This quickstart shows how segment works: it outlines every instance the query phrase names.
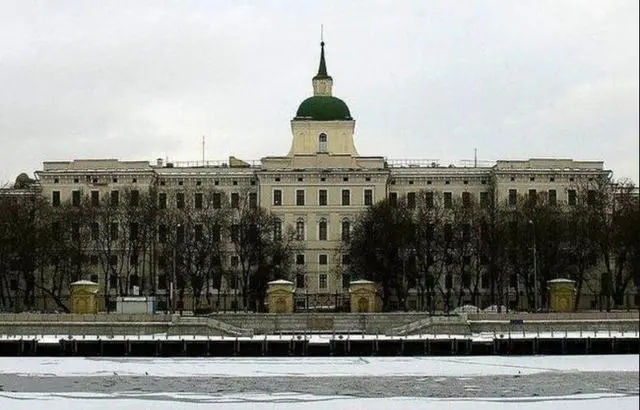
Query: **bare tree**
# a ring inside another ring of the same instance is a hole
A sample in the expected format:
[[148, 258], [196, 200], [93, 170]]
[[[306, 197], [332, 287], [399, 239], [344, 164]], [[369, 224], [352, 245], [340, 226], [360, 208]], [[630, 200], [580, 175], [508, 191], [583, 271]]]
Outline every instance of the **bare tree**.
[[268, 282], [278, 277], [289, 278], [293, 264], [293, 253], [300, 250], [301, 243], [295, 240], [295, 232], [289, 227], [282, 227], [280, 220], [257, 205], [257, 194], [252, 191], [245, 191], [236, 199], [232, 198], [232, 209], [230, 237], [233, 250], [238, 259], [239, 274], [236, 281], [240, 289], [244, 309], [258, 310], [263, 306]]
[[375, 204], [357, 218], [348, 250], [352, 260], [352, 272], [361, 278], [371, 280], [380, 284], [382, 290], [381, 295], [384, 310], [391, 310], [391, 298], [393, 294], [406, 310], [406, 299], [408, 283], [407, 276], [413, 271], [407, 271], [406, 266], [407, 256], [415, 252], [414, 239], [415, 228], [412, 215], [412, 210], [408, 210], [405, 201], [393, 203], [386, 199]]

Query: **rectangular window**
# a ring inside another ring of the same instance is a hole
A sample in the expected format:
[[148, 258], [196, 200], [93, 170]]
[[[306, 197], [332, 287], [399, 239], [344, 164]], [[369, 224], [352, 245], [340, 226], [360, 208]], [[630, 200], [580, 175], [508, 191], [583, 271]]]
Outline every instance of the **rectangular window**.
[[555, 189], [550, 189], [548, 192], [548, 201], [549, 205], [556, 205], [557, 203], [557, 193]]
[[120, 206], [119, 205], [119, 191], [115, 190], [112, 190], [110, 196], [110, 205], [114, 207]]
[[373, 204], [373, 193], [372, 189], [365, 189], [364, 192], [364, 205], [367, 206], [372, 206]]
[[425, 193], [425, 206], [428, 208], [433, 208], [434, 204], [434, 193], [430, 191]]
[[[117, 287], [117, 276], [113, 275], [112, 274], [109, 278], [109, 285], [110, 289], [116, 289]], [[117, 256], [113, 255], [115, 258], [115, 264], [113, 265], [117, 265]], [[113, 260], [112, 261], [113, 263]]]
[[348, 289], [350, 286], [351, 279], [351, 275], [347, 272], [343, 272], [342, 275], [342, 286], [344, 289]]
[[274, 222], [274, 240], [278, 241], [282, 240], [282, 221], [278, 219], [277, 218]]
[[305, 258], [304, 254], [297, 254], [296, 257], [296, 265], [304, 265], [305, 263]]
[[212, 205], [214, 209], [220, 209], [222, 200], [221, 197], [221, 193], [217, 192], [214, 192], [212, 198]]
[[327, 240], [327, 221], [323, 218], [318, 224], [318, 239], [322, 241]]
[[296, 205], [299, 206], [304, 206], [305, 204], [305, 194], [304, 190], [296, 190]]
[[99, 238], [99, 224], [94, 222], [92, 223], [91, 224], [91, 240], [97, 241]]
[[249, 195], [249, 207], [252, 209], [257, 209], [258, 205], [257, 197], [257, 193], [255, 192], [250, 192]]
[[452, 227], [452, 225], [448, 223], [444, 225], [444, 238], [445, 242], [451, 242], [453, 238]]
[[327, 274], [319, 274], [319, 289], [323, 290], [327, 289], [328, 285], [327, 280]]
[[110, 226], [110, 237], [111, 241], [115, 241], [118, 240], [118, 236], [119, 230], [118, 223], [111, 223]]
[[467, 208], [471, 207], [472, 203], [472, 196], [470, 192], [463, 192], [462, 195], [462, 199], [463, 207]]
[[463, 241], [465, 242], [469, 242], [471, 238], [471, 225], [469, 224], [463, 224], [462, 229], [462, 233]]
[[396, 206], [397, 204], [397, 193], [395, 192], [390, 192], [389, 195], [389, 204], [392, 206]]
[[230, 264], [232, 268], [237, 268], [239, 264], [239, 257], [235, 255], [230, 257]]
[[158, 198], [158, 208], [161, 209], [166, 209], [167, 205], [167, 194], [165, 193], [159, 193]]
[[163, 290], [167, 289], [167, 275], [163, 274], [159, 274], [161, 275], [158, 275], [158, 288], [159, 290]]
[[320, 189], [318, 192], [318, 205], [321, 206], [326, 206], [327, 204], [327, 190], [325, 189]]
[[480, 206], [483, 208], [487, 208], [489, 205], [489, 193], [487, 192], [481, 192], [480, 195]]
[[282, 204], [282, 191], [278, 189], [277, 189], [273, 191], [273, 205], [276, 206], [281, 206]]
[[178, 225], [176, 231], [176, 241], [179, 245], [180, 244], [184, 243], [185, 239], [185, 227], [181, 225]]
[[184, 209], [185, 207], [185, 198], [184, 193], [180, 192], [179, 192], [177, 193], [176, 194], [176, 207], [179, 209]]
[[129, 203], [131, 207], [137, 207], [139, 204], [139, 191], [137, 190], [132, 190], [130, 193], [130, 199]]
[[139, 227], [138, 223], [132, 222], [134, 223], [130, 223], [129, 230], [130, 240], [132, 241], [136, 241], [138, 238], [139, 231]]
[[342, 199], [341, 204], [342, 202], [342, 206], [349, 206], [350, 204], [350, 190], [346, 189], [343, 189], [342, 192], [342, 196], [341, 194]]
[[80, 192], [79, 190], [76, 190], [72, 191], [72, 205], [76, 207], [79, 207], [81, 202]]
[[222, 233], [221, 226], [217, 224], [215, 224], [212, 229], [212, 240], [215, 242], [220, 242]]
[[452, 194], [451, 192], [445, 192], [444, 195], [444, 208], [446, 209], [450, 209], [453, 207]]
[[77, 241], [81, 240], [80, 239], [80, 225], [77, 223], [72, 223], [71, 230], [71, 232], [72, 240]]
[[199, 224], [198, 224], [194, 226], [194, 237], [195, 241], [202, 241], [204, 236], [203, 233], [203, 225]]
[[320, 254], [319, 257], [319, 265], [327, 265], [328, 263], [328, 256], [325, 254]]
[[240, 197], [239, 193], [233, 192], [235, 193], [231, 193], [231, 207], [234, 208], [239, 208]]
[[508, 194], [508, 205], [511, 206], [515, 206], [517, 202], [517, 190], [515, 189], [509, 189]]
[[52, 191], [52, 205], [55, 207], [59, 207], [61, 202], [60, 197], [60, 191]]
[[571, 189], [569, 190], [568, 191], [568, 205], [573, 206], [577, 205], [577, 197], [576, 190]]
[[344, 220], [341, 225], [341, 239], [346, 242], [350, 241], [350, 222], [346, 220]]
[[238, 242], [240, 239], [240, 225], [238, 224], [233, 224], [231, 227], [231, 240], [234, 242]]
[[415, 192], [411, 192], [407, 193], [407, 205], [408, 209], [415, 209], [416, 205], [416, 196]]
[[299, 240], [304, 240], [305, 238], [305, 230], [304, 221], [302, 220], [298, 220], [296, 223], [296, 239]]
[[303, 273], [297, 273], [296, 276], [296, 287], [299, 288], [304, 288], [305, 286], [305, 274]]
[[[471, 287], [471, 276], [469, 272], [463, 272], [461, 276], [462, 287], [467, 289]], [[466, 263], [467, 261], [466, 258], [468, 258], [469, 257], [465, 257], [465, 261], [463, 263], [467, 264]]]
[[434, 224], [430, 223], [427, 223], [425, 226], [425, 238], [427, 242], [431, 242], [434, 238]]
[[528, 200], [531, 205], [536, 205], [537, 201], [537, 191], [534, 189], [529, 189], [528, 194]]
[[195, 209], [202, 209], [203, 207], [203, 193], [199, 193], [199, 192], [194, 194], [194, 205]]
[[164, 225], [159, 225], [158, 230], [158, 239], [159, 243], [166, 243], [167, 239], [167, 226], [163, 224]]
[[99, 205], [99, 191], [91, 191], [91, 206], [94, 207], [98, 207]]

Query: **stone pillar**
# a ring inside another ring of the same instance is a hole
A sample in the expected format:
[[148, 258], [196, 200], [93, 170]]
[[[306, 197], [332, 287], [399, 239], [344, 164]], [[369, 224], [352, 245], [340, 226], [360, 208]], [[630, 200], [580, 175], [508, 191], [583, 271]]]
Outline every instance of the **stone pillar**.
[[569, 312], [573, 311], [575, 300], [575, 281], [567, 279], [556, 279], [548, 281], [549, 297], [549, 310], [555, 312]]
[[295, 289], [293, 282], [282, 280], [276, 280], [268, 283], [267, 296], [267, 305], [269, 313], [293, 313], [294, 307], [294, 299], [293, 297]]
[[96, 296], [98, 292], [99, 286], [97, 283], [85, 280], [81, 280], [73, 283], [71, 283], [71, 305], [70, 307], [71, 313], [88, 314], [97, 314], [97, 301]]
[[377, 287], [375, 282], [364, 280], [351, 281], [349, 286], [351, 311], [353, 313], [362, 313], [377, 312], [380, 310], [377, 298]]

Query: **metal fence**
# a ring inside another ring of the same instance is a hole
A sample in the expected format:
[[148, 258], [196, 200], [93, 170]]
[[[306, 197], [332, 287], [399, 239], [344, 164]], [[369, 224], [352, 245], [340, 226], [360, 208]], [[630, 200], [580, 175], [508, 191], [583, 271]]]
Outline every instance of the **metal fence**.
[[[513, 293], [502, 298], [502, 304], [487, 294], [468, 294], [453, 292], [444, 295], [440, 292], [412, 291], [407, 297], [406, 304], [393, 298], [388, 301], [388, 311], [410, 311], [440, 313], [454, 312], [460, 306], [470, 305], [483, 309], [493, 306], [494, 309], [510, 311], [528, 311], [527, 300], [524, 296], [517, 296]], [[177, 294], [172, 301], [168, 294], [149, 295], [155, 298], [155, 312], [162, 313], [185, 312], [196, 314], [235, 312], [265, 312], [267, 308], [263, 302], [258, 300], [250, 300], [245, 304], [240, 292], [204, 294], [197, 300], [187, 293], [181, 298]], [[321, 293], [295, 292], [294, 297], [294, 312], [350, 312], [350, 293], [343, 291], [331, 293]], [[37, 295], [29, 300], [19, 297], [8, 300], [0, 301], [0, 313], [5, 312], [64, 313], [65, 309], [52, 299], [44, 296]], [[598, 294], [581, 294], [578, 310], [602, 311], [611, 310], [634, 310], [640, 307], [640, 296], [634, 292], [628, 292], [624, 296], [621, 304], [615, 305], [612, 300]], [[98, 310], [102, 312], [117, 312], [117, 295], [97, 295]], [[63, 305], [70, 309], [70, 298], [62, 298]]]

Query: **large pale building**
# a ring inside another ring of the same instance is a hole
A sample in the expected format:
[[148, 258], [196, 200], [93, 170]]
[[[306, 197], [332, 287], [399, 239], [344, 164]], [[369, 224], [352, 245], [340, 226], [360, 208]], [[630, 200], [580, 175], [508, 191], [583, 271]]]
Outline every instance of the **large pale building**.
[[[328, 73], [322, 42], [318, 73], [312, 79], [312, 95], [301, 102], [291, 122], [291, 148], [285, 156], [266, 156], [259, 161], [245, 162], [232, 157], [226, 162], [175, 162], [121, 161], [114, 159], [80, 159], [67, 162], [44, 162], [42, 170], [36, 172], [44, 197], [53, 203], [71, 201], [81, 193], [96, 198], [109, 197], [115, 191], [146, 190], [152, 185], [170, 206], [175, 206], [178, 196], [190, 203], [194, 194], [220, 189], [228, 195], [252, 195], [259, 204], [277, 216], [285, 226], [292, 226], [304, 239], [304, 251], [294, 259], [304, 268], [295, 280], [298, 289], [309, 294], [331, 294], [344, 291], [345, 281], [341, 275], [343, 262], [340, 247], [342, 238], [348, 234], [357, 215], [370, 205], [384, 198], [409, 198], [422, 191], [439, 192], [450, 201], [465, 196], [481, 203], [493, 188], [499, 201], [514, 201], [517, 195], [544, 192], [557, 203], [575, 201], [577, 181], [607, 173], [601, 161], [576, 161], [569, 159], [500, 160], [490, 165], [467, 164], [463, 166], [443, 165], [430, 161], [394, 161], [381, 156], [360, 156], [354, 139], [356, 121], [345, 102], [333, 95], [333, 78]], [[96, 270], [95, 280], [103, 281]], [[149, 286], [164, 287], [156, 283]]]

